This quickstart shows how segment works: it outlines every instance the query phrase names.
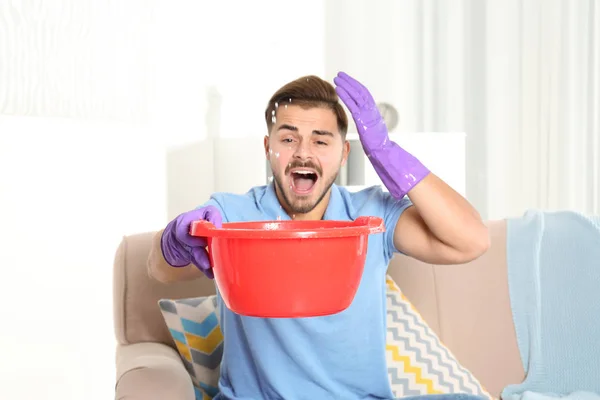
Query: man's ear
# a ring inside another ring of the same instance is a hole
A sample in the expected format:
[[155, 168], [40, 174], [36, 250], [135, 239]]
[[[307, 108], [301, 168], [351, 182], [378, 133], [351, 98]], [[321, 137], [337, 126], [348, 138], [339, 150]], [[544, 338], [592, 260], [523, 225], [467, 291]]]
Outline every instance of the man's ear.
[[344, 142], [343, 149], [343, 154], [342, 159], [341, 166], [343, 166], [346, 164], [350, 151], [350, 145], [349, 141], [345, 140]]
[[270, 148], [269, 139], [269, 135], [265, 135], [264, 140], [264, 146], [266, 158], [268, 161], [270, 158]]

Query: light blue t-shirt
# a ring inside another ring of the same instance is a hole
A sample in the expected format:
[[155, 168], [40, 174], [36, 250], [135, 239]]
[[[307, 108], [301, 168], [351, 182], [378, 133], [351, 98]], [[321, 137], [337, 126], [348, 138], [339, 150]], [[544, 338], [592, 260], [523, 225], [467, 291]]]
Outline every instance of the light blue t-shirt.
[[[283, 399], [287, 400], [306, 399], [317, 400], [393, 399], [388, 378], [385, 353], [386, 329], [386, 316], [385, 277], [389, 261], [396, 250], [393, 241], [394, 228], [400, 215], [411, 204], [407, 197], [398, 201], [376, 186], [354, 193], [334, 184], [324, 220], [353, 220], [360, 216], [377, 216], [384, 219], [386, 233], [370, 235], [365, 267], [356, 296], [349, 308], [335, 315], [307, 318], [285, 319], [269, 319], [241, 316], [230, 311], [218, 296], [221, 328], [224, 336], [224, 346], [217, 400], [229, 399], [242, 400]], [[244, 195], [220, 193], [214, 194], [207, 203], [219, 208], [225, 222], [290, 219], [283, 210], [276, 196], [274, 186], [270, 185], [253, 188]]]

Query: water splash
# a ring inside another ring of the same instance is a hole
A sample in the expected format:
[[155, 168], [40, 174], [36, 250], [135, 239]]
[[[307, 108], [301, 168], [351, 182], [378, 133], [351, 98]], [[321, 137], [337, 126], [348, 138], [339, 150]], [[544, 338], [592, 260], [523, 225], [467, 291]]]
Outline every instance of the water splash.
[[279, 152], [273, 153], [273, 150], [271, 149], [269, 149], [269, 157], [270, 159], [273, 155], [274, 153], [275, 158], [279, 158], [280, 157], [280, 153]]
[[277, 224], [271, 223], [267, 223], [269, 224], [265, 224], [264, 227], [267, 230], [276, 230], [277, 228]]

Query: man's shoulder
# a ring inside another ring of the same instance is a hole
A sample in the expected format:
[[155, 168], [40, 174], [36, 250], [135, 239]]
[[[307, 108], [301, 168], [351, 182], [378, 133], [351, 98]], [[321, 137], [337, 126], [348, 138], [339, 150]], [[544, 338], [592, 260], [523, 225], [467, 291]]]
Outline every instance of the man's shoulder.
[[244, 193], [222, 192], [216, 192], [211, 195], [210, 198], [215, 200], [230, 201], [245, 201], [254, 200], [262, 197], [266, 192], [267, 188], [266, 184], [261, 186], [255, 186], [250, 189]]
[[380, 185], [374, 185], [372, 186], [364, 187], [357, 190], [353, 189], [351, 190], [340, 185], [339, 190], [345, 203], [349, 203], [358, 208], [368, 205], [375, 206], [379, 205], [383, 206], [390, 196], [389, 193], [384, 191]]
[[245, 193], [221, 192], [215, 192], [210, 197], [210, 201], [218, 203], [222, 207], [227, 207], [236, 206], [234, 207], [250, 206], [259, 203], [261, 198], [265, 195], [267, 188], [266, 186], [256, 186], [253, 187]]
[[342, 197], [346, 206], [351, 212], [354, 218], [363, 215], [372, 215], [384, 217], [390, 213], [401, 212], [412, 204], [406, 195], [403, 199], [395, 199], [389, 192], [385, 190], [379, 185], [372, 185], [374, 186], [365, 187], [358, 190], [350, 190], [344, 187], [339, 188]]
[[259, 209], [261, 200], [265, 194], [268, 186], [256, 186], [253, 187], [245, 193], [221, 192], [216, 192], [211, 195], [209, 200], [205, 205], [209, 204], [215, 206], [220, 209], [222, 215], [225, 220], [231, 222], [236, 221], [241, 219], [243, 215], [251, 215]]

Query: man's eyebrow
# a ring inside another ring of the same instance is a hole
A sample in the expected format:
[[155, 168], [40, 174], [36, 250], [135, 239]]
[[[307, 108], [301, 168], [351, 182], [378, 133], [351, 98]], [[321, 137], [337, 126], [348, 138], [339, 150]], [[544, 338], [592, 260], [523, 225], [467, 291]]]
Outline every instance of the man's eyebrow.
[[311, 133], [322, 136], [327, 136], [334, 137], [333, 133], [328, 131], [322, 130], [313, 130], [313, 132]]
[[277, 130], [280, 131], [285, 129], [293, 131], [298, 131], [298, 128], [294, 126], [287, 124], [283, 124], [279, 126]]
[[[287, 124], [283, 124], [278, 127], [277, 131], [284, 130], [288, 130], [296, 132], [298, 131], [298, 128], [294, 126]], [[321, 136], [327, 136], [334, 137], [334, 135], [332, 132], [324, 130], [313, 130], [312, 133], [313, 134]]]

